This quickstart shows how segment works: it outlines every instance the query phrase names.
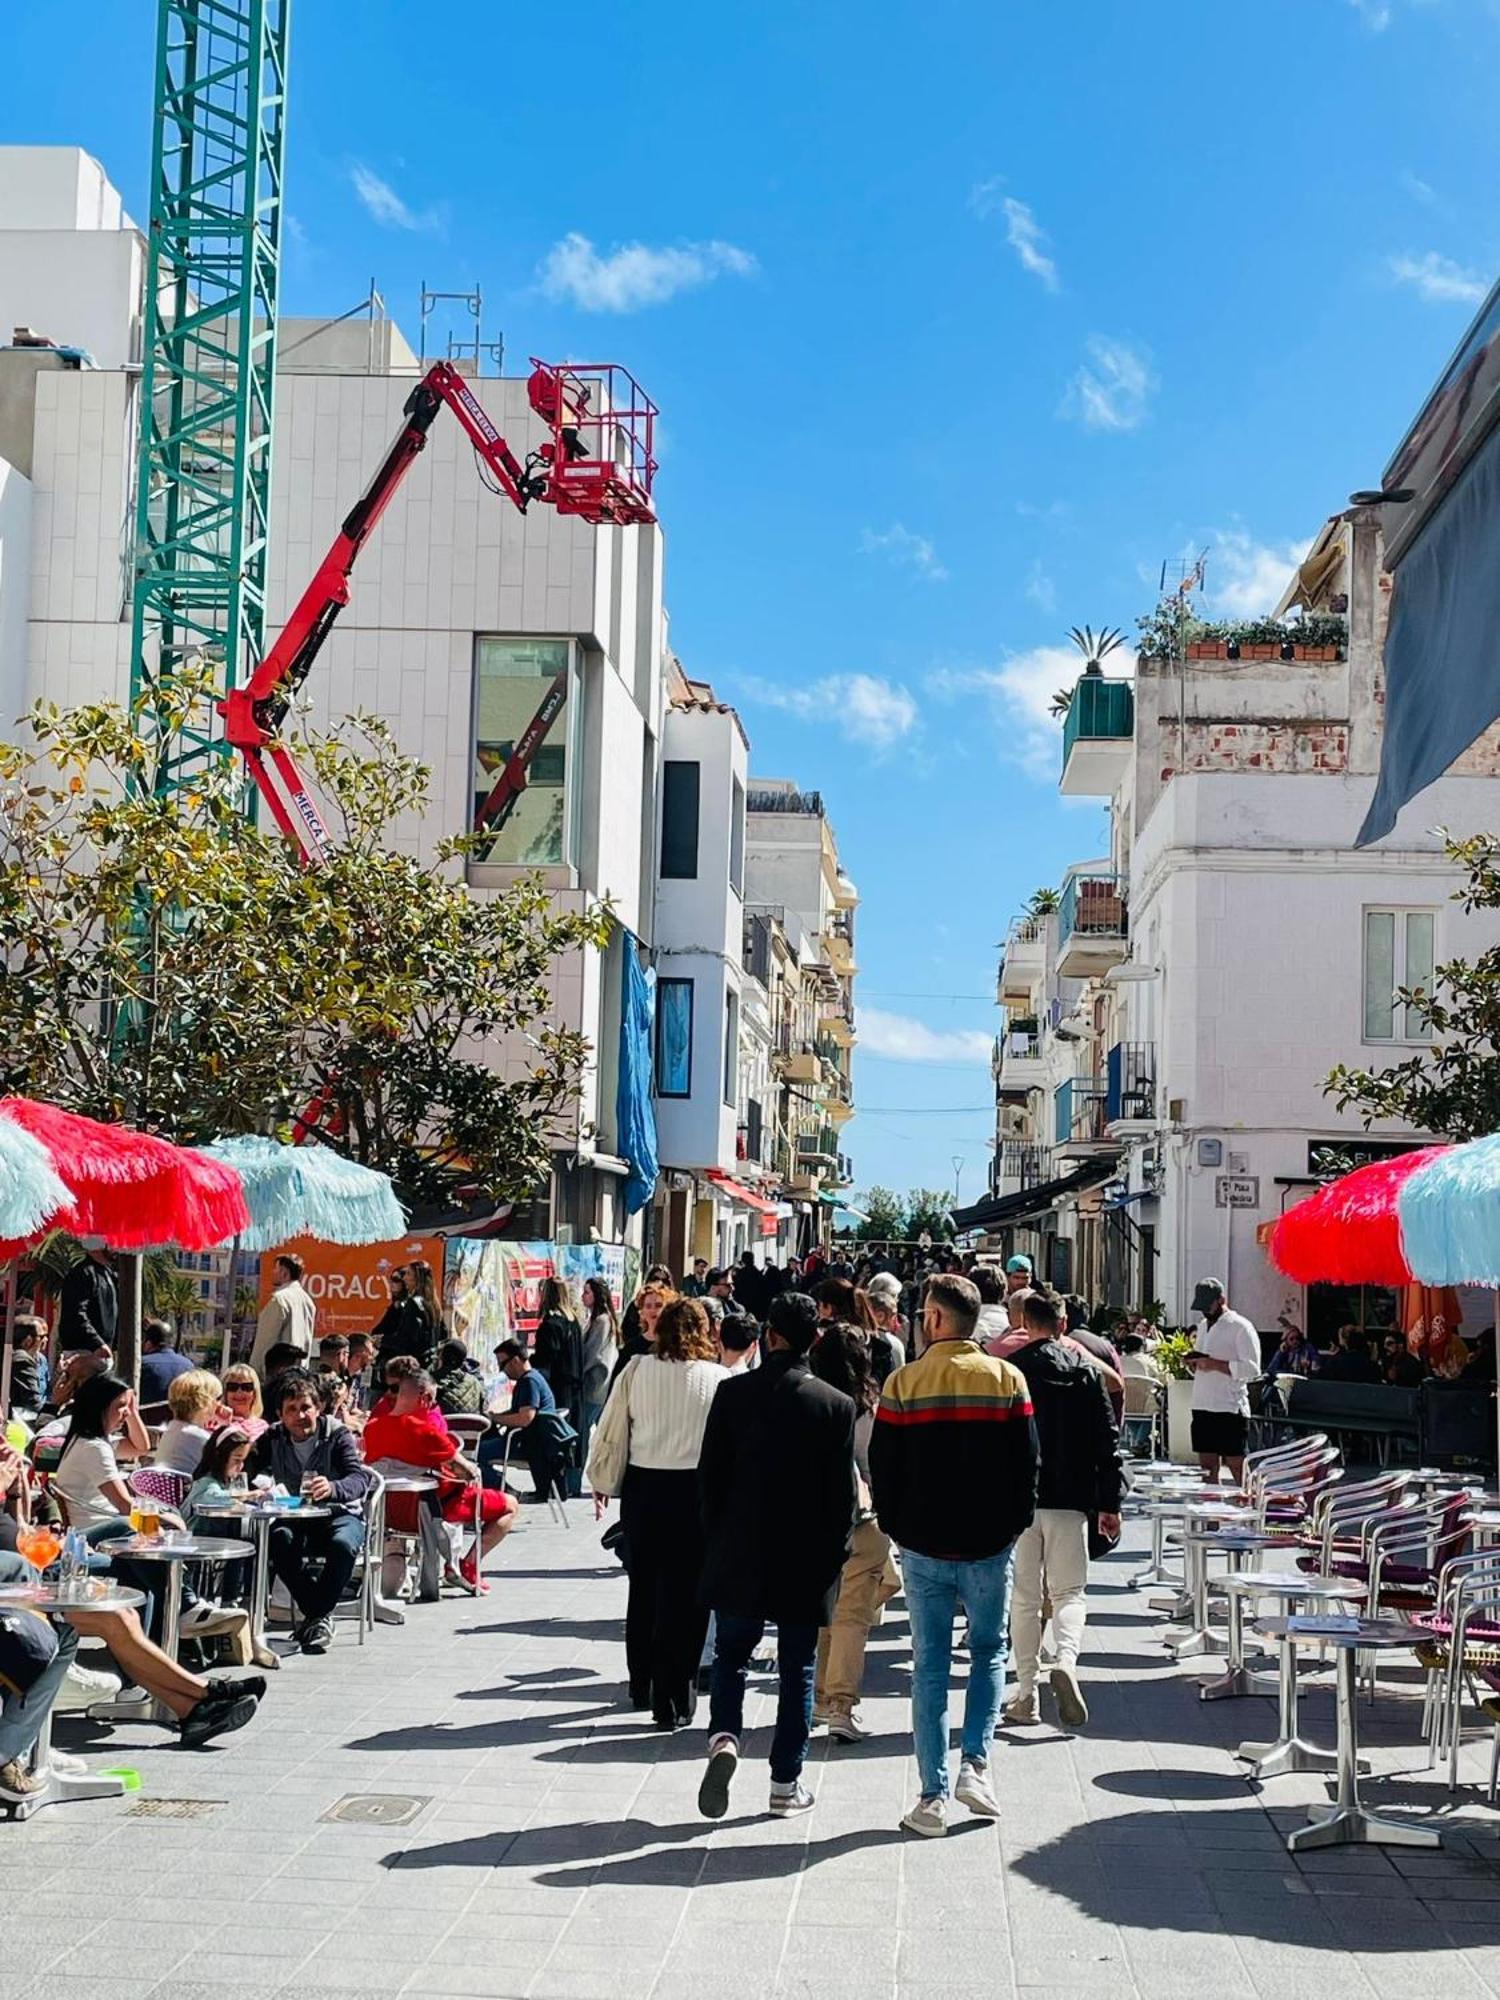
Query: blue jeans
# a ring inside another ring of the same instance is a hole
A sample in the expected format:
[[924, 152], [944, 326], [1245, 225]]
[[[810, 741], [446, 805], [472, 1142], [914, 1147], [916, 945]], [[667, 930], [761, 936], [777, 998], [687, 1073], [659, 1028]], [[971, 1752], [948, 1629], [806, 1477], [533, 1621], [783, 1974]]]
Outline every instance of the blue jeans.
[[[24, 1696], [6, 1688], [0, 1707], [0, 1766], [14, 1760], [25, 1764], [39, 1735], [77, 1649], [77, 1635], [71, 1625], [60, 1620], [52, 1626], [57, 1642], [56, 1654]], [[9, 1584], [28, 1581], [35, 1572], [18, 1556], [0, 1549], [0, 1583]]]
[[[778, 1703], [770, 1757], [771, 1781], [790, 1785], [802, 1774], [811, 1728], [818, 1626], [778, 1624]], [[711, 1682], [709, 1737], [722, 1734], [741, 1739], [747, 1666], [763, 1638], [766, 1621], [715, 1613], [716, 1640]]]
[[296, 1528], [277, 1523], [270, 1528], [268, 1555], [273, 1574], [284, 1583], [303, 1621], [331, 1617], [351, 1579], [364, 1541], [364, 1524], [357, 1516], [336, 1511], [330, 1520]]
[[968, 1613], [970, 1669], [965, 1702], [961, 1757], [981, 1764], [988, 1759], [1003, 1694], [1009, 1593], [1014, 1552], [1012, 1545], [994, 1557], [970, 1561], [946, 1561], [903, 1550], [901, 1566], [910, 1621], [913, 1656], [913, 1732], [923, 1798], [947, 1797], [950, 1791], [948, 1706], [954, 1618], [960, 1606]]

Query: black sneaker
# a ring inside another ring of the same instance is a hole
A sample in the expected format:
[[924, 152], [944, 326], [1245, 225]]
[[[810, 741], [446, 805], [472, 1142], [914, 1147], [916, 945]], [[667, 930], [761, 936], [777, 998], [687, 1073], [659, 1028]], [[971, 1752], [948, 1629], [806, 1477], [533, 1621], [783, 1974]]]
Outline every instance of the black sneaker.
[[327, 1651], [333, 1636], [333, 1622], [328, 1616], [309, 1620], [301, 1628], [298, 1635], [301, 1651], [305, 1654], [321, 1655]]
[[208, 1686], [210, 1693], [231, 1698], [247, 1696], [259, 1702], [267, 1693], [267, 1681], [263, 1675], [255, 1673], [236, 1676], [224, 1674], [209, 1675]]
[[211, 1692], [205, 1694], [179, 1725], [181, 1740], [186, 1747], [202, 1747], [214, 1737], [242, 1728], [254, 1717], [258, 1705], [254, 1697]]

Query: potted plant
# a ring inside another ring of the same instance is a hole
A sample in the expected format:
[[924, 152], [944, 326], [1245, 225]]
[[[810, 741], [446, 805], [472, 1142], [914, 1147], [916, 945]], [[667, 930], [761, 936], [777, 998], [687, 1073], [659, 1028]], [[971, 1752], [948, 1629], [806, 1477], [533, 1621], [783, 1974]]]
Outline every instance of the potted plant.
[[1191, 1329], [1174, 1328], [1168, 1330], [1151, 1351], [1152, 1357], [1167, 1377], [1167, 1456], [1179, 1462], [1191, 1462], [1194, 1457], [1191, 1445], [1191, 1388], [1194, 1372], [1187, 1358], [1196, 1350], [1196, 1338]]

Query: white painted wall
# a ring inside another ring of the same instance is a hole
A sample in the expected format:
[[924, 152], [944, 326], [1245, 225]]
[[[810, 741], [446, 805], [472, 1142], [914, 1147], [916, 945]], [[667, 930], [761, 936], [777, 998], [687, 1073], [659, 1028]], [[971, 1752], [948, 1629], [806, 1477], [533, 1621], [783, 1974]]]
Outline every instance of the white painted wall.
[[31, 483], [4, 460], [0, 458], [0, 729], [8, 738], [13, 722], [25, 706], [28, 608], [30, 583], [29, 558], [32, 506]]
[[141, 359], [141, 304], [145, 251], [144, 238], [123, 208], [120, 197], [97, 160], [75, 147], [0, 146], [0, 345], [10, 340], [13, 327], [26, 324], [59, 344], [86, 348], [101, 368], [118, 368]]

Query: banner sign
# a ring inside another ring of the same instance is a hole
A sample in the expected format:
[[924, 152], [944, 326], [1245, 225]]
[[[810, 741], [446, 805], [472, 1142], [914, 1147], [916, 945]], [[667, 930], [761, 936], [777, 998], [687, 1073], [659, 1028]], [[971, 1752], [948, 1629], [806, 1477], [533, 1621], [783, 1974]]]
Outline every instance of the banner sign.
[[445, 1297], [451, 1333], [465, 1341], [471, 1355], [483, 1362], [499, 1341], [510, 1338], [532, 1341], [540, 1320], [540, 1288], [547, 1277], [560, 1277], [569, 1287], [575, 1310], [580, 1310], [583, 1280], [595, 1276], [607, 1280], [618, 1314], [637, 1288], [640, 1254], [619, 1244], [558, 1245], [549, 1241], [507, 1242], [455, 1237], [448, 1240]]
[[305, 1267], [302, 1283], [317, 1304], [317, 1336], [371, 1331], [390, 1304], [389, 1274], [395, 1267], [422, 1260], [430, 1265], [441, 1298], [444, 1278], [444, 1243], [442, 1238], [411, 1236], [393, 1242], [356, 1246], [335, 1245], [307, 1237], [296, 1238], [260, 1259], [259, 1305], [264, 1308], [273, 1289], [275, 1259], [284, 1252], [300, 1257]]

